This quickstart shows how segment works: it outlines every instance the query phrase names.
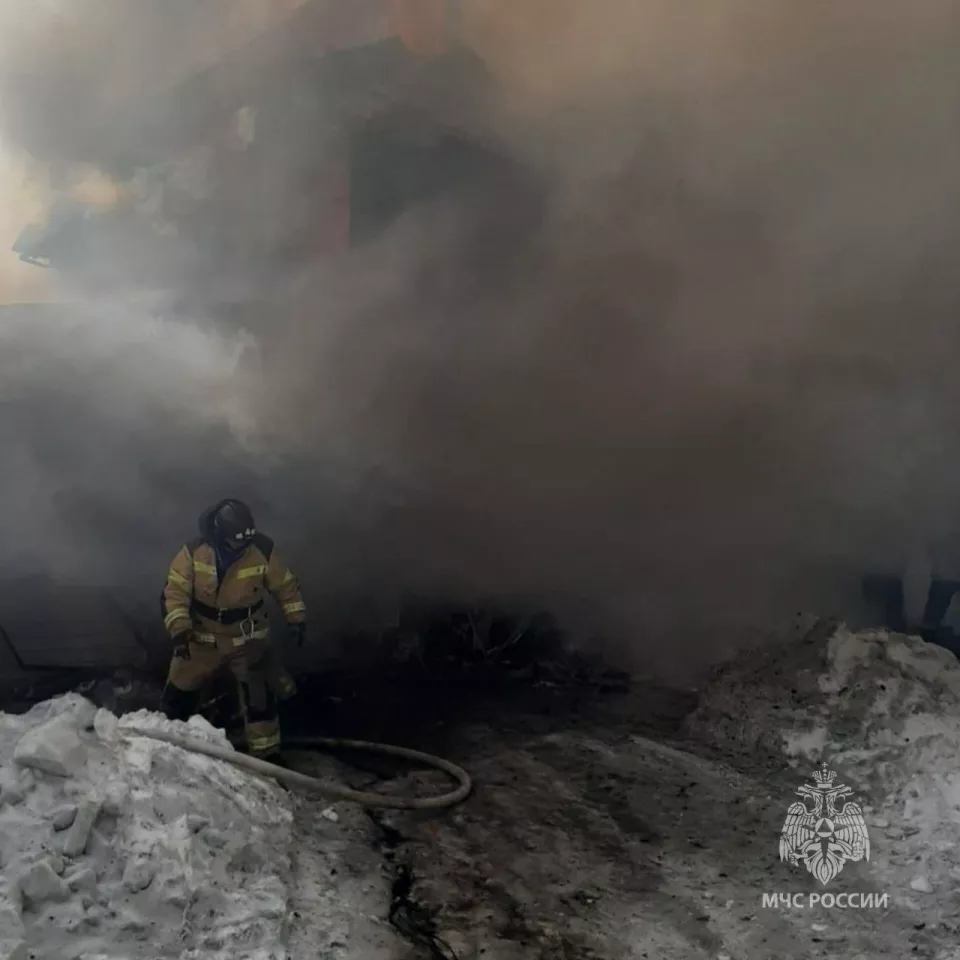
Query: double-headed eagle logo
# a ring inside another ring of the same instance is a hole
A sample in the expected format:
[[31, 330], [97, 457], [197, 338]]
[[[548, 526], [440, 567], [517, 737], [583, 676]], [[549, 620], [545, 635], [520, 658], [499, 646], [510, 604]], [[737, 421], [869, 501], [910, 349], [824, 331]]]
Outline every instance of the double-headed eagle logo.
[[850, 787], [841, 784], [833, 785], [837, 774], [824, 763], [814, 774], [814, 784], [803, 784], [797, 791], [802, 801], [791, 803], [782, 829], [779, 846], [780, 859], [789, 861], [794, 866], [802, 863], [811, 874], [824, 885], [839, 874], [847, 860], [869, 860], [870, 843], [860, 804], [845, 801], [838, 810], [837, 801], [854, 793]]

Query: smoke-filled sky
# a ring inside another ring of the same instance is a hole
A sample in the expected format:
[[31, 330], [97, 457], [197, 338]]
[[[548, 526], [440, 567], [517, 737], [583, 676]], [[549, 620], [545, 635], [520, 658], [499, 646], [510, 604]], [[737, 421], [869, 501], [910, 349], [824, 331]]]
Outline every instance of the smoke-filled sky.
[[[959, 308], [960, 76], [957, 7], [948, 2], [726, 0], [683, 4], [629, 0], [475, 0], [464, 5], [462, 28], [499, 83], [503, 148], [524, 164], [548, 199], [543, 225], [524, 241], [520, 269], [485, 270], [491, 251], [472, 208], [442, 203], [413, 213], [347, 260], [278, 269], [255, 324], [259, 343], [238, 355], [237, 334], [198, 315], [168, 315], [181, 290], [104, 290], [79, 310], [3, 320], [1, 429], [5, 435], [4, 503], [15, 505], [0, 549], [4, 563], [48, 565], [55, 574], [117, 583], [162, 581], [163, 566], [207, 501], [236, 492], [249, 498], [306, 575], [315, 607], [329, 611], [348, 597], [370, 597], [385, 607], [406, 591], [533, 598], [552, 607], [581, 635], [605, 634], [640, 662], [696, 664], [762, 624], [801, 607], [843, 612], [863, 571], [898, 565], [913, 549], [957, 529]], [[114, 29], [115, 5], [74, 1], [93, 12], [67, 32], [31, 27], [31, 58], [71, 70], [90, 91], [142, 87], [133, 39], [159, 31], [151, 62], [176, 49], [200, 5], [125, 3], [124, 31]], [[28, 125], [52, 137], [57, 117], [39, 110]], [[3, 33], [8, 62], [16, 45], [15, 23]]]

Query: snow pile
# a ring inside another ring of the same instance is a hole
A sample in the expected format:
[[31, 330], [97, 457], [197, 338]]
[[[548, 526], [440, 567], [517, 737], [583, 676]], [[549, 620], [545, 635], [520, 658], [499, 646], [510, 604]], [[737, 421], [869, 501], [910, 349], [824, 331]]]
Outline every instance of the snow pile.
[[748, 764], [760, 764], [772, 774], [786, 763], [797, 769], [796, 785], [809, 780], [814, 768], [824, 761], [854, 790], [872, 834], [874, 876], [915, 896], [939, 891], [947, 896], [960, 878], [960, 662], [948, 651], [917, 638], [880, 631], [851, 632], [843, 627], [773, 651], [750, 653], [719, 670], [688, 723], [689, 733]]
[[199, 718], [182, 725], [142, 711], [119, 719], [74, 694], [39, 705], [23, 716], [0, 715], [0, 960], [151, 960], [171, 956], [188, 960], [280, 960], [286, 955], [283, 946], [287, 910], [292, 816], [289, 796], [272, 782], [246, 774], [234, 766], [136, 735], [133, 729], [155, 727], [230, 746], [221, 733]]

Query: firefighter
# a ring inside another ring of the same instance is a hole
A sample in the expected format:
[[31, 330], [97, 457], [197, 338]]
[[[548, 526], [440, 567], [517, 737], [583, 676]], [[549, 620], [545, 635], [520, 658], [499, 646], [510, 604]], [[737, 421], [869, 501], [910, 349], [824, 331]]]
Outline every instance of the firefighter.
[[163, 697], [163, 710], [170, 719], [186, 719], [198, 709], [200, 690], [222, 671], [229, 671], [235, 679], [247, 750], [251, 755], [274, 760], [281, 743], [277, 701], [292, 697], [296, 689], [270, 642], [264, 595], [269, 592], [279, 603], [293, 639], [300, 648], [306, 639], [305, 610], [297, 579], [275, 551], [273, 541], [258, 531], [249, 507], [237, 499], [226, 499], [205, 511], [200, 518], [200, 537], [184, 545], [172, 560], [162, 598], [164, 622], [173, 644], [173, 653]]

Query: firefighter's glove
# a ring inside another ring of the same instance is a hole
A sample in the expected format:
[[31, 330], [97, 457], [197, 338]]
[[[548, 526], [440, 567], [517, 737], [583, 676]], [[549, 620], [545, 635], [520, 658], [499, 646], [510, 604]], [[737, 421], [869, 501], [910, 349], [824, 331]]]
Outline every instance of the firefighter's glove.
[[288, 634], [291, 641], [295, 643], [296, 647], [300, 650], [305, 645], [307, 632], [305, 623], [288, 624]]
[[190, 660], [191, 656], [189, 644], [189, 634], [183, 634], [174, 639], [173, 656], [174, 659]]

